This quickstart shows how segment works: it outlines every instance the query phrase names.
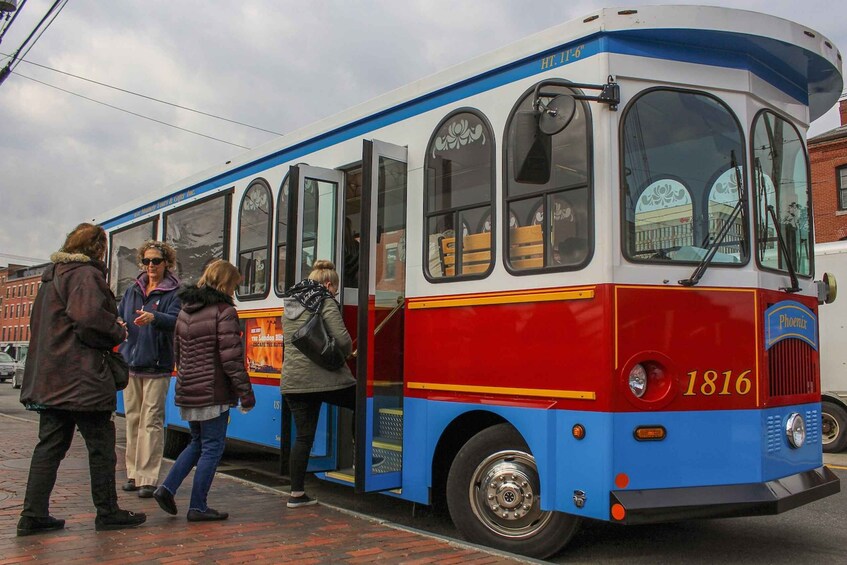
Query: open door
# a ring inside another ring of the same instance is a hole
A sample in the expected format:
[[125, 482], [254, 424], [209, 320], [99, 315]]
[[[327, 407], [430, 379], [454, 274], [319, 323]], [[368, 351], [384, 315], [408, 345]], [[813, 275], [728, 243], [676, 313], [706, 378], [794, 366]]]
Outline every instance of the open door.
[[[342, 256], [342, 240], [343, 230], [338, 228], [343, 225], [344, 173], [340, 171], [300, 165], [290, 167], [289, 186], [288, 223], [285, 282], [286, 290], [307, 276], [316, 259], [328, 259], [338, 265]], [[337, 408], [323, 404], [307, 471], [312, 472], [331, 470], [337, 468], [337, 456], [334, 433], [337, 428]], [[284, 409], [282, 421], [282, 442], [289, 445], [294, 436], [290, 414]]]
[[357, 386], [355, 484], [357, 493], [392, 489], [401, 487], [403, 454], [403, 389], [404, 383], [403, 358], [406, 261], [407, 148], [367, 139], [363, 147], [361, 217], [357, 335]]

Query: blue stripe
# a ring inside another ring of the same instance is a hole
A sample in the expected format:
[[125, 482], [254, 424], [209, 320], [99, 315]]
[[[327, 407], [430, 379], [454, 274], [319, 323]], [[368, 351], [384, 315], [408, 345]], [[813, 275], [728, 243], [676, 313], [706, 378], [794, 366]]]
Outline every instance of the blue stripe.
[[[486, 72], [345, 125], [298, 144], [283, 149], [220, 175], [213, 177], [102, 223], [108, 229], [131, 221], [151, 212], [234, 183], [274, 167], [420, 114], [540, 73], [603, 53], [615, 53], [748, 70], [804, 104], [808, 104], [809, 75], [819, 82], [833, 83], [832, 88], [840, 92], [840, 76], [828, 61], [801, 48], [766, 38], [717, 31], [653, 29], [594, 34]], [[554, 64], [545, 67], [541, 62], [552, 55]], [[829, 81], [822, 81], [821, 75], [829, 75]], [[573, 55], [579, 47], [578, 57]]]

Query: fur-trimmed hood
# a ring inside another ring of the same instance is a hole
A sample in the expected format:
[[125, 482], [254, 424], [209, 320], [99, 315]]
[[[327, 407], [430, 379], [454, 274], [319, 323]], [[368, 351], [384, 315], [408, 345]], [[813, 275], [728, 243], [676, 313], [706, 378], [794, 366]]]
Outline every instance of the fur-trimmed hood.
[[93, 259], [82, 253], [69, 253], [62, 251], [58, 251], [50, 255], [50, 262], [56, 263], [91, 262]]
[[209, 305], [213, 305], [223, 303], [233, 306], [235, 306], [231, 297], [209, 286], [186, 285], [181, 288], [177, 294], [181, 301], [183, 310], [189, 313], [195, 312]]
[[93, 259], [82, 253], [69, 253], [62, 251], [58, 251], [51, 254], [50, 259], [52, 263], [42, 274], [42, 283], [46, 283], [54, 279], [57, 273], [66, 273], [81, 267], [95, 267], [105, 275], [106, 271], [106, 267], [104, 262], [99, 260]]

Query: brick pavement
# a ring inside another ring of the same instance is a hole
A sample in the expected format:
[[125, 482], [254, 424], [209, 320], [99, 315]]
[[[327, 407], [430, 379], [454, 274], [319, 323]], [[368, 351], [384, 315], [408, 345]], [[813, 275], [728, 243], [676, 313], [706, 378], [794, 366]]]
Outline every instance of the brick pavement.
[[[35, 562], [71, 564], [94, 563], [102, 564], [165, 563], [174, 565], [203, 562], [233, 563], [370, 563], [376, 561], [413, 564], [432, 563], [514, 563], [519, 561], [508, 556], [360, 517], [321, 505], [295, 509], [285, 508], [286, 494], [218, 474], [209, 497], [211, 506], [231, 513], [227, 521], [208, 523], [189, 523], [185, 520], [191, 476], [186, 481], [176, 497], [180, 515], [171, 516], [161, 511], [153, 499], [140, 499], [134, 494], [117, 490], [122, 508], [148, 513], [148, 522], [139, 528], [109, 532], [94, 532], [95, 511], [90, 497], [87, 456], [82, 438], [77, 434], [72, 447], [59, 469], [58, 480], [51, 499], [51, 515], [66, 519], [66, 528], [60, 531], [25, 537], [16, 537], [16, 524], [21, 510], [32, 449], [37, 441], [37, 423], [0, 414], [0, 564]], [[118, 450], [118, 484], [124, 475], [123, 456]], [[163, 472], [171, 465], [166, 461]]]

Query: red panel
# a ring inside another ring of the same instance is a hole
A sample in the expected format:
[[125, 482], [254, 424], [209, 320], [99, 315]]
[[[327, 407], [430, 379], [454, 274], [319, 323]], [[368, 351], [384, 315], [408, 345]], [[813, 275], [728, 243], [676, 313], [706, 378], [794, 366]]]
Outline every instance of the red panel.
[[[547, 406], [582, 410], [621, 411], [746, 409], [817, 400], [820, 392], [804, 385], [808, 393], [769, 398], [768, 365], [768, 356], [763, 347], [763, 319], [768, 303], [796, 299], [816, 312], [815, 299], [751, 289], [654, 287], [597, 285], [593, 299], [416, 309], [408, 309], [405, 344], [406, 382], [527, 389], [550, 389], [596, 393], [596, 400], [547, 400]], [[436, 389], [406, 388], [409, 396], [481, 402], [537, 402], [546, 397], [534, 395], [482, 394], [474, 391], [451, 392]], [[651, 361], [648, 393], [640, 400], [630, 393], [626, 378], [634, 364]], [[792, 353], [783, 363], [799, 363], [797, 367], [782, 366], [783, 374], [792, 375], [801, 370], [819, 384], [817, 351], [812, 353], [811, 364]], [[781, 390], [795, 390], [791, 382]]]
[[620, 286], [616, 288], [618, 337], [616, 358], [619, 372], [619, 391], [614, 407], [618, 412], [653, 408], [647, 403], [641, 403], [630, 394], [625, 382], [633, 363], [655, 358], [665, 364], [672, 383], [672, 389], [666, 402], [654, 409], [678, 410], [754, 408], [765, 393], [759, 377], [762, 359], [756, 355], [761, 342], [757, 337], [757, 321], [762, 319], [756, 307], [754, 290], [743, 290], [675, 287], [665, 288]]
[[[406, 359], [406, 382], [415, 382], [529, 389], [550, 389], [596, 392], [597, 400], [558, 400], [554, 406], [586, 410], [610, 410], [609, 394], [611, 367], [609, 287], [598, 286], [592, 299], [415, 309], [408, 309], [405, 341]], [[469, 395], [437, 392], [439, 397], [468, 399]], [[419, 390], [407, 389], [407, 394], [413, 396], [431, 396]], [[497, 399], [508, 400], [507, 396], [495, 395]]]

